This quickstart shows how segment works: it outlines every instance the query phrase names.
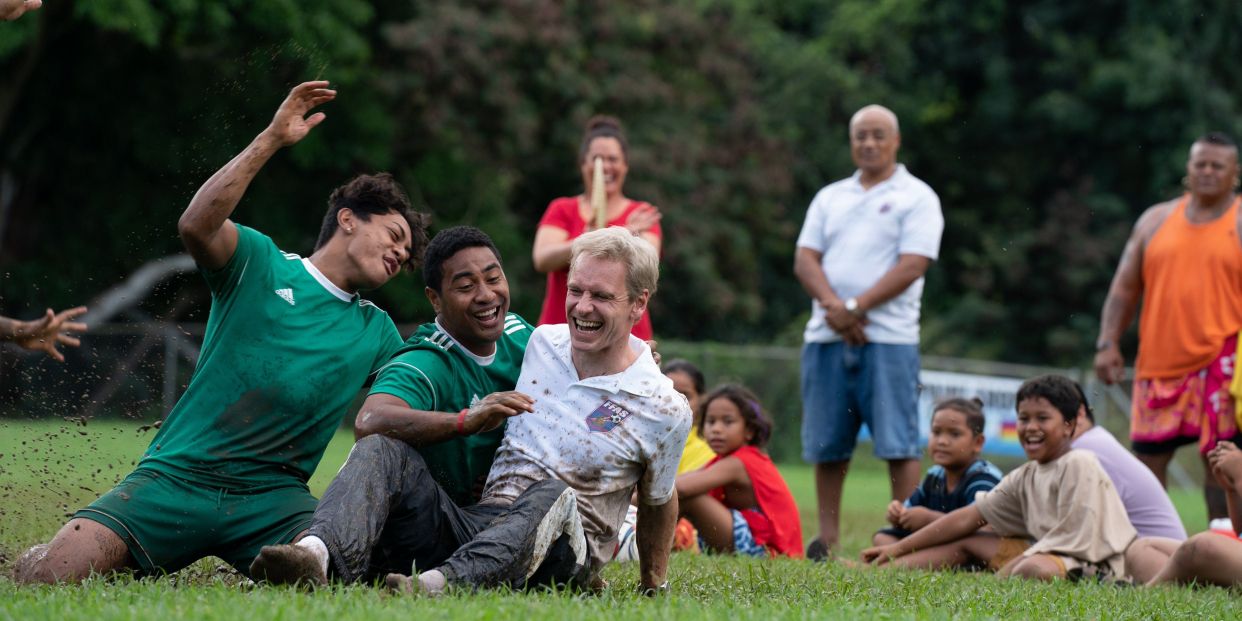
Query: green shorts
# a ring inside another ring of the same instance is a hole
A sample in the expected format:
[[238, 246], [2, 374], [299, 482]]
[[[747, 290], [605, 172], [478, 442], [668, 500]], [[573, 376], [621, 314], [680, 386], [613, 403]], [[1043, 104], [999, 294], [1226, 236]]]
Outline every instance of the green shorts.
[[74, 518], [85, 518], [104, 525], [121, 537], [139, 566], [139, 575], [173, 573], [206, 556], [217, 556], [247, 576], [249, 565], [262, 546], [288, 543], [309, 527], [317, 502], [303, 482], [291, 478], [288, 482], [267, 483], [248, 489], [229, 489], [196, 482], [155, 470], [140, 467], [92, 504], [74, 514]]

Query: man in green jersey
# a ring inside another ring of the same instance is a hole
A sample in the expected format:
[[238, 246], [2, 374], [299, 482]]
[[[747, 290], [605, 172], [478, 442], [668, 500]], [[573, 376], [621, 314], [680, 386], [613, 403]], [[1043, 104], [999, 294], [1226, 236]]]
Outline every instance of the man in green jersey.
[[205, 556], [218, 556], [245, 573], [263, 545], [292, 542], [308, 528], [316, 503], [306, 484], [356, 391], [402, 344], [392, 319], [356, 292], [378, 288], [420, 257], [426, 244], [426, 216], [413, 211], [404, 192], [389, 174], [361, 175], [333, 191], [314, 254], [307, 258], [280, 251], [269, 237], [229, 219], [251, 180], [278, 149], [295, 144], [324, 119], [324, 113], [306, 114], [335, 97], [327, 82], [308, 82], [295, 87], [277, 111], [269, 127], [201, 187], [179, 220], [178, 231], [211, 288], [212, 304], [200, 359], [189, 387], [168, 416], [134, 472], [90, 506], [77, 512], [49, 544], [32, 547], [17, 563], [15, 578], [20, 582], [79, 581], [90, 574], [129, 568], [142, 575], [176, 571]]
[[[519, 316], [508, 313], [509, 291], [498, 250], [486, 234], [472, 227], [454, 227], [438, 233], [426, 249], [423, 271], [426, 293], [436, 312], [436, 320], [421, 327], [391, 361], [383, 367], [355, 421], [356, 446], [319, 503], [309, 535], [296, 544], [265, 547], [251, 567], [251, 575], [277, 583], [325, 583], [329, 575], [346, 582], [373, 579], [394, 572], [409, 572], [413, 564], [430, 567], [441, 562], [499, 517], [521, 515], [508, 547], [528, 547], [536, 524], [549, 515], [563, 522], [574, 501], [562, 483], [548, 482], [510, 504], [478, 504], [481, 488], [503, 436], [503, 422], [531, 410], [532, 398], [513, 391], [532, 327]], [[520, 584], [541, 564], [544, 572], [533, 579], [570, 577], [579, 561], [567, 534], [548, 531], [537, 559], [503, 550], [489, 558], [483, 579]]]

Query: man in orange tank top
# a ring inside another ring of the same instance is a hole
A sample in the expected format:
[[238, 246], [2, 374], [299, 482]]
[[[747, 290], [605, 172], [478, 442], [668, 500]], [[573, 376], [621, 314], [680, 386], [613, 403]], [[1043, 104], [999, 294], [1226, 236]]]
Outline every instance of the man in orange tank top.
[[[1151, 207], [1139, 218], [1124, 249], [1102, 311], [1100, 334], [1096, 344], [1095, 369], [1100, 380], [1109, 384], [1122, 381], [1125, 361], [1118, 344], [1142, 302], [1132, 408], [1131, 436], [1133, 451], [1165, 485], [1168, 465], [1179, 445], [1197, 443], [1203, 457], [1221, 440], [1235, 440], [1239, 434], [1229, 388], [1234, 372], [1238, 333], [1242, 326], [1242, 224], [1236, 188], [1239, 173], [1238, 148], [1230, 138], [1214, 131], [1199, 138], [1190, 149], [1185, 182], [1188, 194]], [[1224, 493], [1212, 476], [1205, 476], [1204, 487], [1209, 519], [1228, 518]]]

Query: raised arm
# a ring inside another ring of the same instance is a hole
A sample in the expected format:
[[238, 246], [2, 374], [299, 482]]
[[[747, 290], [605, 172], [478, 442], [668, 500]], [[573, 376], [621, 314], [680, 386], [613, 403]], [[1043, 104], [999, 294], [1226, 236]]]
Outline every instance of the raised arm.
[[1142, 269], [1143, 255], [1147, 241], [1169, 213], [1167, 205], [1158, 205], [1149, 209], [1139, 218], [1124, 248], [1108, 292], [1101, 314], [1099, 335], [1097, 339], [1094, 366], [1098, 378], [1108, 385], [1122, 380], [1125, 362], [1119, 346], [1119, 341], [1132, 322], [1143, 292]]
[[899, 558], [915, 551], [954, 541], [975, 532], [987, 523], [975, 505], [969, 505], [946, 514], [930, 524], [907, 537], [892, 544], [867, 548], [861, 554], [862, 560], [871, 564], [884, 565], [892, 559]]
[[360, 409], [354, 424], [355, 439], [360, 439], [369, 435], [379, 434], [401, 440], [415, 447], [437, 443], [456, 437], [475, 434], [494, 430], [508, 418], [532, 410], [533, 399], [522, 393], [512, 391], [490, 394], [462, 414], [426, 411], [411, 408], [407, 402], [393, 395], [378, 393], [369, 395]]
[[237, 245], [237, 230], [229, 219], [249, 185], [258, 172], [278, 149], [297, 143], [326, 117], [322, 112], [306, 116], [311, 109], [335, 98], [336, 91], [328, 89], [328, 81], [314, 81], [300, 84], [293, 89], [278, 109], [270, 125], [264, 130], [241, 152], [204, 183], [193, 198], [178, 222], [178, 232], [187, 250], [199, 265], [208, 269], [222, 268], [233, 255]]
[[28, 321], [20, 321], [0, 316], [0, 341], [12, 341], [22, 348], [34, 351], [44, 351], [49, 356], [62, 363], [65, 359], [56, 346], [63, 345], [76, 347], [80, 345], [80, 341], [68, 332], [84, 332], [87, 328], [87, 324], [72, 320], [88, 311], [86, 307], [80, 306], [56, 314], [50, 307], [40, 319]]

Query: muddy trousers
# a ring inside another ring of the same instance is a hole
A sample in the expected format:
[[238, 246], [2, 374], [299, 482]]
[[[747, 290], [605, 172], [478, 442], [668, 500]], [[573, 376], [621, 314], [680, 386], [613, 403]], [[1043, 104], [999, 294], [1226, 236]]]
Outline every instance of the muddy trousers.
[[510, 505], [488, 504], [458, 507], [433, 479], [421, 455], [405, 442], [373, 434], [357, 441], [341, 470], [321, 498], [308, 533], [322, 539], [330, 552], [330, 576], [345, 582], [373, 581], [393, 572], [410, 575], [438, 568], [451, 584], [485, 587], [505, 585], [517, 588], [554, 584], [572, 584], [585, 578], [585, 542], [574, 494], [564, 483], [554, 478], [533, 484]]

